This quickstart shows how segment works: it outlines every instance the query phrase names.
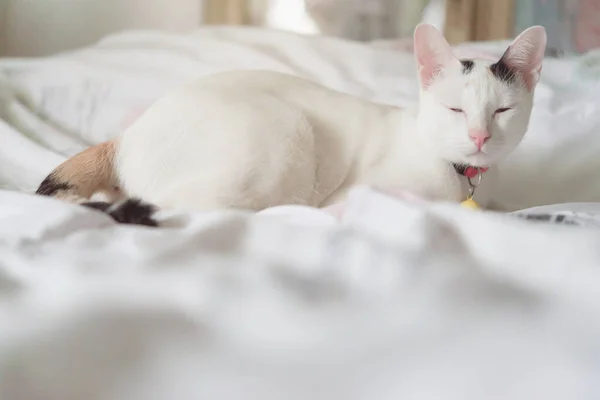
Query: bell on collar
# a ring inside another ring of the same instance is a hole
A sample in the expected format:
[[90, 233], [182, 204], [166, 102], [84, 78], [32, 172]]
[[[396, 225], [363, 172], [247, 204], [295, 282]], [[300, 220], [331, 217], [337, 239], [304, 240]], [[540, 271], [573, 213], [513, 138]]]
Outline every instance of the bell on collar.
[[478, 203], [471, 198], [469, 198], [461, 202], [461, 206], [472, 209], [480, 209], [480, 207]]

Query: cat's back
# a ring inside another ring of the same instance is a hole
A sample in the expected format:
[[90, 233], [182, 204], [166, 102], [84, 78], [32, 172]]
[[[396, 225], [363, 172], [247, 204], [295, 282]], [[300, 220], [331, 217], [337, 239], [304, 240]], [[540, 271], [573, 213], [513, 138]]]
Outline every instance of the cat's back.
[[274, 71], [262, 70], [234, 70], [215, 73], [201, 77], [182, 87], [182, 91], [191, 90], [226, 90], [231, 89], [236, 91], [251, 90], [270, 90], [285, 91], [286, 89], [303, 90], [312, 90], [319, 91], [323, 93], [328, 92], [334, 93], [335, 92], [307, 79], [289, 74]]
[[[159, 100], [121, 136], [117, 159], [119, 174], [124, 190], [132, 195], [150, 200], [160, 206], [173, 206], [177, 201], [193, 199], [196, 209], [212, 209], [220, 198], [220, 206], [241, 206], [259, 209], [278, 204], [305, 204], [318, 206], [350, 175], [367, 139], [383, 136], [377, 114], [368, 102], [326, 88], [304, 79], [281, 73], [265, 71], [234, 71], [210, 75], [187, 84]], [[206, 193], [173, 197], [182, 186], [195, 188]], [[253, 204], [240, 204], [239, 199], [245, 199]]]
[[232, 71], [220, 72], [202, 77], [185, 85], [173, 93], [174, 96], [214, 96], [239, 98], [260, 93], [274, 96], [300, 106], [311, 108], [319, 108], [328, 103], [335, 102], [338, 107], [370, 107], [370, 103], [357, 97], [334, 90], [304, 78], [285, 73], [263, 70], [236, 70]]
[[301, 118], [313, 127], [319, 137], [327, 136], [341, 138], [353, 145], [364, 136], [368, 125], [377, 124], [386, 114], [389, 108], [352, 95], [340, 92], [303, 78], [280, 72], [256, 70], [237, 70], [217, 73], [205, 76], [188, 83], [164, 97], [152, 106], [145, 119], [148, 125], [154, 126], [182, 120], [198, 125], [213, 121], [217, 118], [256, 119], [272, 119], [281, 114], [297, 114], [298, 118], [291, 118], [289, 123], [296, 123]]

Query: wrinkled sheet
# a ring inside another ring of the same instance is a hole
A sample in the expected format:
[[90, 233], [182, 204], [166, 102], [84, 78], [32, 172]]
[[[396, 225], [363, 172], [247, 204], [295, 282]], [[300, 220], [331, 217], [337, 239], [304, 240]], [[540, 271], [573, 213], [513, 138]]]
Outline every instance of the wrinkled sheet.
[[[590, 399], [599, 397], [600, 273], [600, 230], [523, 221], [509, 216], [474, 212], [451, 205], [404, 202], [367, 188], [357, 188], [351, 195], [341, 221], [322, 211], [299, 207], [282, 207], [254, 215], [231, 212], [224, 214], [162, 215], [166, 228], [159, 230], [115, 225], [107, 216], [53, 200], [15, 192], [0, 192], [0, 398], [9, 400], [138, 399], [370, 399]], [[599, 205], [578, 205], [588, 212], [600, 213]]]
[[[253, 215], [235, 212], [196, 214], [160, 213], [164, 229], [120, 226], [101, 213], [29, 194], [53, 167], [77, 151], [118, 134], [163, 92], [194, 77], [228, 69], [271, 69], [307, 77], [333, 88], [385, 103], [404, 105], [418, 96], [412, 55], [405, 41], [365, 44], [249, 29], [206, 28], [189, 35], [134, 32], [109, 37], [91, 48], [40, 60], [0, 60], [0, 228], [0, 399], [4, 400], [313, 399], [599, 399], [600, 279], [600, 194], [598, 53], [571, 60], [546, 60], [529, 134], [519, 151], [502, 166], [501, 199], [518, 209], [544, 204], [570, 202], [509, 215], [475, 212], [449, 204], [434, 204], [361, 187], [354, 190], [340, 213], [286, 205]], [[461, 45], [461, 52], [501, 55], [505, 42]]]

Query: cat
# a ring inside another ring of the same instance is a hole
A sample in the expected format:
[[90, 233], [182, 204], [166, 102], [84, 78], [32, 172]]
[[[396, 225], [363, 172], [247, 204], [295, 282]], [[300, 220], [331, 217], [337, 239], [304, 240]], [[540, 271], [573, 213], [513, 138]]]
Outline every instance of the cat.
[[[358, 184], [400, 188], [432, 200], [459, 202], [467, 197], [467, 176], [482, 167], [482, 181], [474, 196], [483, 208], [490, 208], [497, 175], [497, 164], [516, 148], [526, 133], [533, 104], [534, 91], [540, 76], [546, 43], [545, 29], [540, 26], [529, 27], [515, 39], [497, 61], [459, 60], [441, 33], [431, 25], [421, 23], [414, 31], [414, 49], [420, 87], [419, 102], [405, 109], [374, 103], [346, 94], [336, 92], [301, 78], [269, 71], [230, 71], [207, 76], [173, 91], [153, 104], [135, 123], [116, 139], [90, 148], [61, 164], [40, 185], [37, 192], [104, 211], [120, 222], [154, 226], [153, 213], [158, 208], [205, 211], [225, 209], [261, 210], [273, 206], [291, 204], [324, 207], [343, 201], [349, 189]], [[105, 192], [109, 201], [90, 201], [96, 192]]]

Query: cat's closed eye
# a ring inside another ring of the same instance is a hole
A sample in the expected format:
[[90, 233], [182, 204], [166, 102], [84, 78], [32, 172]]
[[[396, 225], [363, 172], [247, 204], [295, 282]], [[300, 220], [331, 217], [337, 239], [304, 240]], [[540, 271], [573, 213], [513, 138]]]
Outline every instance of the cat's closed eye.
[[462, 109], [458, 108], [453, 108], [449, 107], [450, 110], [457, 113], [463, 113], [464, 111]]
[[507, 111], [511, 109], [511, 108], [506, 107], [508, 108], [498, 108], [495, 112], [495, 114], [499, 114]]

